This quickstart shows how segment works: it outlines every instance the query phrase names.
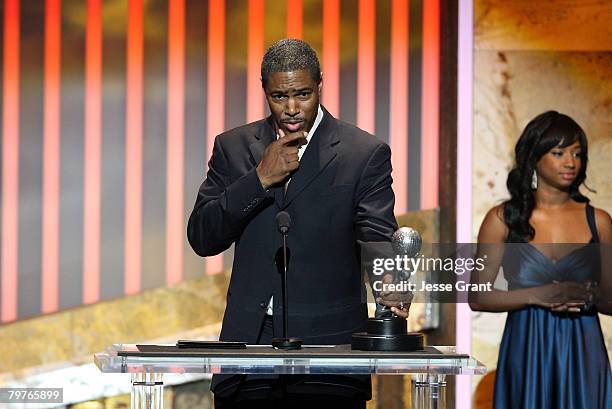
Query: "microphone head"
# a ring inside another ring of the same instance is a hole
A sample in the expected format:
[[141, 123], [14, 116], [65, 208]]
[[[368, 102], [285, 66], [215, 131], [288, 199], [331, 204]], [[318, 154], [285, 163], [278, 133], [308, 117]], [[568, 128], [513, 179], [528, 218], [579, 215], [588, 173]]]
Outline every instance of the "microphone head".
[[410, 227], [401, 227], [392, 235], [392, 247], [397, 253], [406, 255], [409, 257], [413, 257], [417, 255], [421, 249], [422, 241], [420, 233], [416, 230]]
[[291, 218], [289, 214], [285, 211], [281, 211], [277, 213], [276, 217], [276, 221], [278, 229], [280, 233], [286, 235], [289, 231], [291, 224]]

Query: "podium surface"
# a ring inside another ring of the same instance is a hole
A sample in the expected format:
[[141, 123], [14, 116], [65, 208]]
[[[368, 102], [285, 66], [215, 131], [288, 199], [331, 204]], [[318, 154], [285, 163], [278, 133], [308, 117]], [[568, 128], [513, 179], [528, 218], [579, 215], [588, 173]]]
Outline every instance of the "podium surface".
[[471, 356], [456, 352], [455, 347], [447, 346], [425, 347], [423, 351], [409, 352], [362, 351], [351, 350], [351, 345], [305, 346], [300, 350], [278, 350], [266, 345], [250, 345], [243, 349], [204, 349], [178, 348], [173, 345], [149, 345], [115, 344], [105, 351], [94, 355], [95, 364], [104, 373], [132, 373], [132, 408], [161, 408], [163, 388], [162, 374], [184, 373], [235, 374], [375, 374], [379, 375], [406, 374], [416, 375], [413, 384], [413, 407], [444, 407], [445, 376], [463, 374], [473, 375], [486, 373], [486, 367]]

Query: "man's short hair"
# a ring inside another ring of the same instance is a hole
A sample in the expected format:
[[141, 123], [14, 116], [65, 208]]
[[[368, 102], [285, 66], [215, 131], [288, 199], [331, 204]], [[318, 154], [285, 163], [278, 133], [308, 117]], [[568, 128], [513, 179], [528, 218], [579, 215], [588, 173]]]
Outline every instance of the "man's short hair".
[[262, 84], [265, 88], [270, 73], [279, 72], [286, 72], [300, 70], [308, 70], [313, 80], [318, 84], [321, 82], [321, 75], [320, 64], [315, 51], [312, 47], [305, 42], [297, 39], [284, 39], [276, 42], [268, 48], [263, 58], [261, 66], [261, 74]]

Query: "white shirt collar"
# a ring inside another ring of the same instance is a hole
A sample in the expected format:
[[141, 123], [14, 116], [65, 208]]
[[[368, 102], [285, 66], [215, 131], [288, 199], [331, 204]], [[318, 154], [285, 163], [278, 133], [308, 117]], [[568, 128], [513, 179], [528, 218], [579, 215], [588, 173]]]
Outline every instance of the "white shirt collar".
[[309, 143], [311, 139], [318, 127], [322, 120], [324, 115], [324, 114], [320, 104], [318, 108], [316, 117], [312, 127], [308, 134], [306, 138]]

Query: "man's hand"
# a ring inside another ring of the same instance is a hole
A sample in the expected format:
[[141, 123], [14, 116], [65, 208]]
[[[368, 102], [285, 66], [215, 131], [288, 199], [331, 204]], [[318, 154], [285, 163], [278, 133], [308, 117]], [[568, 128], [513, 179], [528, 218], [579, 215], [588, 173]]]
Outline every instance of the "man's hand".
[[279, 138], [268, 146], [264, 152], [263, 157], [256, 170], [259, 179], [264, 189], [266, 189], [284, 180], [294, 171], [299, 168], [299, 157], [298, 155], [299, 147], [306, 144], [306, 132], [298, 132], [285, 135], [281, 128], [279, 130]]
[[[391, 307], [391, 312], [397, 316], [403, 318], [408, 318], [410, 305], [414, 295], [409, 291], [381, 291], [378, 298], [375, 301], [379, 304]], [[393, 278], [391, 274], [385, 274], [382, 279], [383, 284], [389, 284], [393, 282]]]

